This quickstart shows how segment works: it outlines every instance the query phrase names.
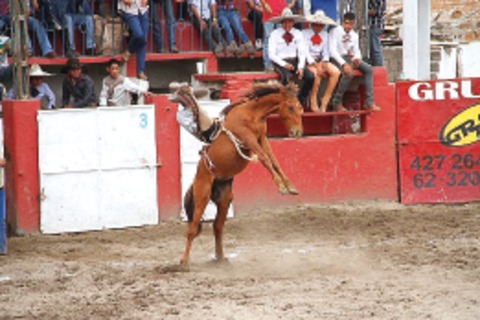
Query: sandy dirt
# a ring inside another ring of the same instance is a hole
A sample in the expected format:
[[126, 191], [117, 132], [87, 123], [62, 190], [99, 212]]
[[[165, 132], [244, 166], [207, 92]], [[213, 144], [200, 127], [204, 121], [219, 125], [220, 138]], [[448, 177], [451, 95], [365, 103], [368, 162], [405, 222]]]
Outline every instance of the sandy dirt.
[[174, 272], [184, 248], [185, 224], [175, 218], [155, 226], [117, 230], [50, 236], [43, 235], [9, 238], [8, 255], [0, 257], [0, 319], [296, 319], [480, 319], [480, 203], [457, 205], [426, 205], [408, 206], [387, 202], [361, 202], [312, 206], [288, 207], [281, 210], [252, 212], [226, 221], [225, 250], [230, 262], [221, 264], [213, 262], [214, 245], [211, 224], [205, 224], [203, 232], [193, 244], [190, 272]]

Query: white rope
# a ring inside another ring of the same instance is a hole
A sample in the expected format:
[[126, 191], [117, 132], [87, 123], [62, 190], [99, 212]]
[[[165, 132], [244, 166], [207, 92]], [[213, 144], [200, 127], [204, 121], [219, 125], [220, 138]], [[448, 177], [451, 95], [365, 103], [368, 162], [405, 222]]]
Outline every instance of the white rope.
[[221, 126], [221, 131], [223, 131], [232, 142], [234, 145], [237, 151], [242, 158], [248, 161], [252, 161], [254, 162], [258, 161], [258, 157], [255, 153], [251, 157], [242, 152], [241, 148], [242, 144], [240, 140], [230, 131], [227, 129], [222, 125]]

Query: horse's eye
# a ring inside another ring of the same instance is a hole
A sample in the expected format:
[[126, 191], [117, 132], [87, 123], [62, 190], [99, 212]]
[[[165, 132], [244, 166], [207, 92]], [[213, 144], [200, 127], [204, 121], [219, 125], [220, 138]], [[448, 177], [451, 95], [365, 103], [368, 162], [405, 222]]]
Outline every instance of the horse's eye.
[[294, 112], [294, 107], [291, 105], [289, 105], [288, 110], [291, 114], [292, 113]]

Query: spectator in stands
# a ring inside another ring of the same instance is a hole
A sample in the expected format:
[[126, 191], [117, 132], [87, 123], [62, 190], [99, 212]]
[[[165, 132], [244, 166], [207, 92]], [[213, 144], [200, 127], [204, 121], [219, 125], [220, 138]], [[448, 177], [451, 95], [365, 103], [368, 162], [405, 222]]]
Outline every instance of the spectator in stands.
[[270, 22], [270, 19], [280, 15], [282, 11], [285, 7], [285, 0], [260, 0], [264, 10], [262, 18], [263, 20], [264, 37], [263, 44], [263, 61], [264, 67], [266, 72], [274, 72], [273, 65], [269, 58], [269, 51], [268, 47], [270, 34], [271, 34], [275, 27], [274, 23]]
[[262, 42], [263, 34], [263, 25], [262, 18], [264, 10], [260, 0], [246, 0], [248, 6], [250, 10], [247, 16], [248, 20], [252, 22], [253, 24], [254, 37], [255, 41], [255, 46], [257, 50], [261, 50], [263, 47], [263, 40]]
[[[54, 109], [56, 102], [56, 98], [53, 92], [47, 83], [43, 82], [45, 77], [53, 76], [53, 74], [43, 71], [39, 64], [33, 64], [30, 68], [29, 73], [30, 87], [29, 89], [31, 98], [36, 99], [41, 101], [41, 105], [42, 109]], [[8, 93], [7, 96], [8, 99], [15, 99], [15, 88], [11, 88]]]
[[6, 96], [6, 91], [5, 87], [3, 83], [12, 79], [13, 71], [12, 65], [9, 65], [8, 60], [8, 50], [10, 46], [11, 42], [11, 38], [4, 36], [0, 36], [0, 110], [2, 110], [2, 101]]
[[[201, 35], [206, 42], [210, 50], [214, 51], [215, 54], [218, 58], [222, 55], [225, 49], [225, 42], [221, 34], [219, 26], [217, 22], [217, 12], [215, 0], [188, 0], [190, 10], [193, 16], [192, 18], [192, 22], [199, 31]], [[213, 39], [211, 38], [213, 33]]]
[[[306, 17], [306, 21], [310, 23], [310, 28], [306, 29], [302, 31], [307, 47], [306, 59], [307, 69], [313, 73], [315, 77], [310, 95], [310, 109], [314, 112], [325, 112], [340, 75], [338, 68], [329, 62], [330, 57], [328, 43], [328, 33], [325, 26], [330, 25], [336, 26], [336, 22], [326, 16], [322, 10], [318, 10], [315, 14]], [[328, 77], [328, 84], [322, 96], [320, 108], [318, 106], [318, 101], [317, 96], [321, 81], [323, 77]]]
[[[30, 1], [28, 0], [27, 5], [27, 23], [29, 31], [35, 33], [37, 39], [42, 52], [42, 56], [49, 58], [54, 58], [57, 56], [52, 47], [45, 29], [38, 19], [34, 18], [30, 13]], [[11, 23], [10, 8], [10, 4], [9, 0], [0, 0], [0, 27], [3, 26], [2, 28], [8, 28]], [[29, 55], [33, 55], [33, 49], [32, 44], [29, 37], [27, 45], [28, 44]]]
[[9, 65], [8, 60], [8, 51], [10, 47], [11, 43], [11, 38], [10, 38], [6, 36], [0, 36], [0, 83], [2, 83], [8, 81], [12, 79], [12, 72], [13, 70], [11, 65]]
[[[62, 30], [63, 26], [62, 25], [63, 18], [65, 12], [60, 10], [63, 6], [57, 6], [57, 0], [33, 0], [32, 4], [37, 16], [41, 22], [47, 29]], [[64, 2], [63, 0], [60, 2]]]
[[370, 65], [363, 61], [359, 47], [359, 39], [358, 35], [353, 29], [355, 22], [355, 13], [348, 12], [343, 15], [342, 25], [332, 29], [330, 32], [329, 44], [331, 57], [341, 71], [342, 75], [332, 101], [333, 106], [335, 111], [347, 111], [343, 104], [343, 96], [353, 78], [353, 70], [358, 69], [363, 75], [365, 86], [365, 93], [366, 99], [364, 107], [369, 110], [374, 111], [380, 111], [381, 109], [375, 105], [373, 90], [373, 73]]
[[294, 23], [299, 23], [304, 21], [303, 17], [293, 14], [289, 7], [282, 10], [281, 15], [270, 19], [270, 23], [280, 23], [281, 27], [277, 28], [271, 33], [268, 45], [269, 58], [273, 62], [275, 70], [280, 74], [282, 83], [285, 84], [291, 79], [292, 75], [295, 75], [297, 79], [303, 81], [298, 97], [301, 103], [305, 106], [313, 84], [314, 76], [310, 70], [305, 68], [306, 56], [306, 45], [301, 31], [293, 27]]
[[68, 43], [67, 56], [78, 56], [79, 54], [76, 50], [74, 26], [78, 26], [84, 35], [82, 38], [84, 43], [86, 44], [86, 50], [88, 54], [94, 55], [98, 54], [95, 51], [94, 28], [93, 11], [91, 6], [89, 0], [63, 0], [67, 2], [64, 18], [65, 25], [68, 33]]
[[149, 19], [148, 18], [148, 0], [118, 0], [118, 10], [123, 21], [128, 25], [130, 34], [129, 35], [128, 46], [123, 55], [123, 61], [128, 61], [131, 54], [136, 53], [136, 70], [138, 79], [149, 80], [145, 74], [146, 58], [147, 43]]
[[151, 9], [152, 17], [153, 38], [157, 47], [158, 52], [160, 53], [164, 52], [164, 49], [162, 33], [162, 25], [158, 15], [158, 5], [161, 6], [164, 14], [166, 26], [169, 53], [178, 53], [179, 51], [176, 45], [175, 34], [175, 20], [173, 12], [172, 4], [172, 0], [149, 0], [150, 5]]
[[[255, 53], [255, 48], [245, 32], [242, 25], [238, 10], [236, 9], [234, 0], [217, 0], [217, 15], [220, 28], [224, 31], [228, 45], [226, 49], [226, 55], [228, 56], [234, 53], [238, 58], [242, 55], [245, 50], [252, 59]], [[233, 29], [235, 31], [242, 45], [238, 46], [237, 47], [232, 30]]]
[[62, 72], [67, 74], [67, 75], [63, 82], [62, 97], [62, 104], [63, 108], [73, 108], [96, 107], [96, 98], [94, 90], [94, 84], [91, 78], [85, 74], [82, 73], [82, 66], [78, 58], [73, 57], [69, 58], [64, 68], [62, 68]]
[[120, 74], [120, 62], [115, 59], [111, 59], [107, 64], [106, 70], [109, 75], [103, 79], [101, 92], [99, 99], [99, 105], [102, 106], [117, 106], [115, 105], [123, 106], [131, 104], [131, 93], [140, 94], [147, 96], [152, 94], [146, 90], [145, 90], [128, 78]]
[[370, 61], [373, 66], [383, 66], [383, 53], [382, 46], [380, 38], [383, 32], [384, 28], [384, 19], [386, 11], [386, 0], [368, 0], [368, 18], [370, 33], [369, 31], [370, 39]]

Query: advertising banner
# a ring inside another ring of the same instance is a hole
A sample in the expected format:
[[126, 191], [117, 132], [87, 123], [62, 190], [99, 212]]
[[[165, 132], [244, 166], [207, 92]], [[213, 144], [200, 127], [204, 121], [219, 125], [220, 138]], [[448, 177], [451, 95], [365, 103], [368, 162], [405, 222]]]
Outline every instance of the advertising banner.
[[480, 200], [480, 78], [443, 80], [420, 82], [397, 82], [397, 140], [399, 144], [399, 171], [401, 191], [401, 202], [409, 203], [466, 202]]

